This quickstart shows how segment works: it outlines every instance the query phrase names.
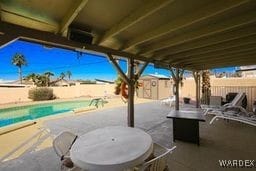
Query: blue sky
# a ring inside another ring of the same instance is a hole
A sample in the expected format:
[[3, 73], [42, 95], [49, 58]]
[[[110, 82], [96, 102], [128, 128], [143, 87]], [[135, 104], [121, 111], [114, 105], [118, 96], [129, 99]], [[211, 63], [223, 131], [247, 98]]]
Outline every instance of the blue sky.
[[[18, 80], [17, 67], [11, 64], [11, 60], [15, 53], [20, 53], [24, 55], [29, 65], [23, 67], [23, 77], [31, 73], [43, 73], [49, 71], [54, 73], [56, 77], [60, 75], [61, 72], [71, 71], [72, 75], [71, 79], [88, 79], [92, 80], [96, 79], [115, 80], [117, 76], [117, 72], [105, 57], [96, 55], [88, 54], [84, 53], [80, 56], [78, 52], [63, 49], [55, 48], [45, 48], [41, 45], [22, 41], [17, 41], [1, 49], [0, 50], [0, 80]], [[147, 67], [143, 74], [149, 74], [156, 73], [163, 74], [167, 76], [171, 73], [167, 70], [161, 69], [155, 69], [152, 65]], [[124, 61], [119, 63], [125, 72], [126, 66], [126, 62]]]
[[[105, 57], [101, 56], [84, 53], [80, 56], [78, 52], [63, 49], [55, 48], [46, 48], [41, 45], [22, 41], [17, 41], [13, 43], [0, 49], [0, 81], [7, 80], [18, 80], [17, 67], [11, 64], [11, 60], [15, 53], [20, 53], [24, 55], [29, 65], [23, 67], [23, 77], [31, 73], [43, 73], [49, 71], [54, 73], [57, 78], [61, 72], [71, 71], [72, 75], [71, 79], [84, 79], [84, 80], [88, 79], [92, 80], [97, 79], [111, 80], [115, 80], [117, 76], [117, 72]], [[169, 71], [164, 69], [157, 69], [150, 65], [145, 69], [144, 74], [156, 74], [154, 73], [162, 74], [167, 76], [171, 75]], [[230, 72], [235, 71], [233, 67], [229, 68], [214, 69], [217, 72], [223, 72], [225, 71]], [[125, 73], [126, 67], [126, 62], [121, 60], [120, 64]]]

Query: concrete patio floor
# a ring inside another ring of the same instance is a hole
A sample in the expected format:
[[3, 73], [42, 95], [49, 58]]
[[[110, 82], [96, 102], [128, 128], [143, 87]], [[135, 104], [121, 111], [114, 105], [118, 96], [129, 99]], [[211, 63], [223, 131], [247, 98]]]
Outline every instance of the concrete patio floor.
[[[209, 121], [212, 116], [206, 116], [206, 122], [200, 124], [200, 146], [193, 144], [180, 141], [172, 142], [172, 120], [165, 117], [171, 109], [167, 106], [160, 105], [159, 101], [149, 103], [135, 105], [135, 126], [148, 132], [152, 137], [154, 141], [167, 147], [178, 146], [168, 160], [168, 163], [170, 170], [177, 171], [192, 171], [196, 170], [200, 171], [206, 170], [210, 171], [223, 170], [227, 170], [227, 168], [221, 168], [219, 164], [219, 160], [256, 160], [256, 127], [248, 126], [248, 125], [230, 121], [219, 120], [210, 125], [209, 126]], [[49, 128], [53, 134], [57, 134], [62, 131], [68, 130], [80, 135], [97, 128], [115, 125], [127, 125], [127, 107], [116, 107], [118, 108], [113, 108], [86, 113], [86, 114], [52, 120], [45, 122], [45, 127]], [[5, 162], [1, 164], [0, 169], [2, 171], [55, 171], [60, 170], [60, 161], [51, 147], [46, 149], [23, 155], [16, 159]], [[243, 169], [234, 169], [237, 170], [245, 170]]]

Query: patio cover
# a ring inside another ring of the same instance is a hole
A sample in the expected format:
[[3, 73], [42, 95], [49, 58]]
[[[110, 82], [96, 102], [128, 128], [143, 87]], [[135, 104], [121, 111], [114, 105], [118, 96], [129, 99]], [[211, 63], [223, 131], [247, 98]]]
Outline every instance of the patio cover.
[[[0, 46], [2, 47], [13, 41], [18, 39], [40, 43], [48, 46], [54, 46], [79, 51], [91, 51], [105, 54], [112, 62], [129, 86], [129, 92], [134, 92], [134, 80], [135, 80], [133, 63], [137, 60], [146, 62], [140, 71], [140, 75], [148, 63], [154, 63], [156, 66], [168, 68], [173, 67], [196, 71], [213, 68], [256, 64], [256, 0], [250, 0], [134, 0], [46, 0], [42, 1], [36, 0], [0, 0]], [[115, 61], [115, 57], [121, 57], [128, 58], [129, 68], [127, 77], [123, 74]], [[128, 112], [134, 111], [133, 106], [133, 95], [129, 95]], [[180, 75], [178, 70], [176, 76]]]
[[[77, 50], [87, 49], [119, 56], [124, 57], [129, 57], [162, 65], [169, 65], [190, 70], [199, 70], [220, 67], [255, 64], [256, 62], [256, 1], [252, 0], [152, 0], [61, 0], [46, 0], [42, 1], [34, 0], [0, 0], [0, 6], [1, 10], [0, 43], [2, 45], [16, 38], [24, 39], [30, 37], [30, 41], [41, 38], [41, 42], [46, 43], [52, 42], [44, 36], [37, 36], [27, 29], [23, 30], [15, 25], [51, 33], [53, 36], [60, 35], [67, 37], [70, 30], [73, 28], [84, 34], [89, 34], [93, 37], [92, 46], [84, 46], [81, 44], [68, 44], [67, 48], [73, 48]], [[55, 37], [52, 41], [57, 44], [61, 44], [62, 40], [57, 41]]]

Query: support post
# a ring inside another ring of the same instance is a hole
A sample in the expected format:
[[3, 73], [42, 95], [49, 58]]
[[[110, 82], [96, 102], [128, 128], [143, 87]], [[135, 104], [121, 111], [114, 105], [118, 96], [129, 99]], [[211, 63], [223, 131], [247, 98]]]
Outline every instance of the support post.
[[135, 83], [134, 66], [134, 61], [131, 57], [129, 60], [128, 58], [128, 77], [130, 84], [128, 84], [128, 119], [127, 117], [128, 121], [128, 126], [130, 127], [134, 127], [134, 99], [135, 87]]
[[176, 78], [175, 83], [176, 87], [175, 85], [176, 91], [175, 89], [176, 94], [175, 95], [175, 110], [179, 110], [179, 70], [180, 69], [176, 68]]
[[128, 75], [125, 74], [119, 65], [116, 61], [111, 54], [107, 54], [107, 55], [109, 59], [112, 63], [114, 67], [118, 72], [122, 79], [127, 83], [128, 87], [128, 113], [127, 118], [128, 126], [130, 127], [134, 127], [134, 103], [135, 85], [136, 81], [137, 81], [142, 73], [145, 69], [148, 64], [148, 62], [145, 62], [142, 67], [138, 70], [136, 74], [135, 73], [135, 67], [134, 60], [133, 58], [129, 58], [127, 62]]
[[201, 97], [201, 72], [199, 73], [198, 84], [198, 97], [199, 105], [201, 103], [201, 99], [200, 101]]
[[173, 68], [170, 68], [171, 73], [174, 81], [175, 91], [175, 110], [179, 110], [179, 84], [181, 80], [181, 78], [184, 72], [185, 71], [178, 68], [175, 69], [176, 73], [175, 71], [175, 74]]
[[196, 86], [196, 108], [199, 108], [200, 104], [200, 72], [198, 71], [193, 71], [193, 74]]

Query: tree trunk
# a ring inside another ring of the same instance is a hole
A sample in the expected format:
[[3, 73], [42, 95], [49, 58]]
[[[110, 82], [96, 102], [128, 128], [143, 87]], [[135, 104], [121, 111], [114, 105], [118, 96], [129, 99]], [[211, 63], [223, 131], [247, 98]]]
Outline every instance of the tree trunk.
[[22, 72], [21, 67], [18, 67], [18, 72], [19, 76], [20, 84], [22, 84]]

